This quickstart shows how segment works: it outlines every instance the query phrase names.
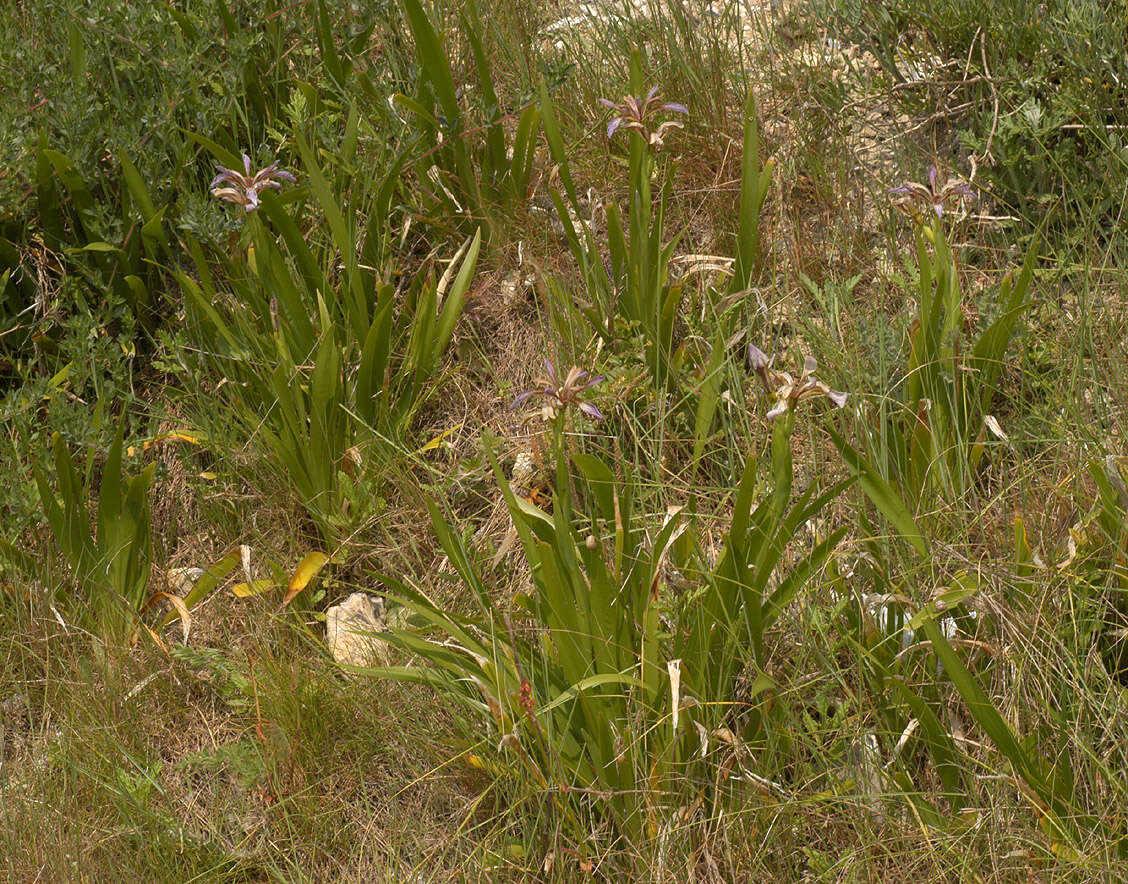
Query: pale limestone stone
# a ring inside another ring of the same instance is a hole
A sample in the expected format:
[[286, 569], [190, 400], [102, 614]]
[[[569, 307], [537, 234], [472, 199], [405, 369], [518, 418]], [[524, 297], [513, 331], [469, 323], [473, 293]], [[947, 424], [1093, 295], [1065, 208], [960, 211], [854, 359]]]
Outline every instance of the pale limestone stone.
[[371, 634], [387, 630], [385, 605], [382, 598], [363, 592], [354, 592], [343, 602], [328, 609], [326, 613], [326, 639], [334, 659], [339, 663], [357, 666], [386, 665], [390, 662], [391, 647]]

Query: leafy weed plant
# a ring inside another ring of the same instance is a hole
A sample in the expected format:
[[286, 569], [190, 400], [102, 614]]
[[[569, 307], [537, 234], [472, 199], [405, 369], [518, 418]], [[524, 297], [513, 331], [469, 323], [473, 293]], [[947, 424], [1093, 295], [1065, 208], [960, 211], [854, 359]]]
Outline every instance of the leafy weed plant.
[[[799, 527], [826, 507], [851, 480], [816, 494], [814, 486], [791, 500], [793, 401], [772, 437], [772, 488], [756, 506], [758, 457], [749, 456], [734, 501], [734, 514], [719, 561], [710, 567], [697, 542], [695, 523], [674, 507], [650, 539], [631, 477], [618, 478], [602, 459], [586, 453], [565, 454], [560, 431], [566, 410], [554, 417], [557, 463], [551, 514], [516, 496], [495, 459], [492, 464], [532, 574], [534, 593], [515, 598], [518, 625], [493, 597], [464, 540], [433, 505], [432, 522], [451, 565], [475, 599], [477, 610], [467, 618], [441, 609], [424, 592], [397, 581], [395, 594], [417, 626], [380, 635], [425, 664], [369, 670], [369, 675], [430, 684], [475, 712], [467, 739], [490, 758], [486, 768], [527, 799], [544, 794], [572, 837], [581, 841], [589, 815], [612, 824], [611, 843], [621, 850], [668, 830], [680, 809], [702, 800], [714, 814], [736, 798], [718, 777], [709, 741], [725, 738], [737, 747], [770, 739], [782, 718], [767, 699], [776, 685], [765, 673], [764, 637], [782, 611], [822, 567], [845, 531], [841, 528], [796, 559], [784, 577], [780, 560]], [[671, 600], [667, 583], [678, 546], [682, 565], [700, 575], [684, 597]], [[734, 702], [736, 681], [749, 673], [755, 686], [741, 705]], [[757, 769], [772, 771], [782, 758], [760, 757]], [[571, 488], [578, 483], [586, 489], [587, 513]]]
[[[87, 455], [84, 473], [80, 474], [62, 437], [55, 433], [52, 442], [58, 497], [51, 487], [45, 472], [36, 468], [36, 479], [43, 508], [56, 545], [70, 567], [77, 595], [64, 605], [75, 621], [86, 625], [99, 635], [122, 641], [133, 631], [137, 617], [148, 595], [152, 556], [148, 494], [155, 467], [153, 463], [134, 476], [122, 474], [123, 424], [121, 424], [102, 467], [100, 482], [95, 486], [94, 450]], [[88, 505], [97, 499], [97, 518], [93, 531], [88, 516]]]
[[990, 412], [999, 393], [1009, 349], [1022, 314], [1030, 307], [1029, 294], [1037, 253], [1032, 246], [1018, 276], [1006, 275], [999, 287], [994, 318], [971, 342], [965, 341], [963, 302], [956, 259], [940, 222], [917, 225], [914, 297], [919, 308], [910, 330], [899, 399], [893, 412], [883, 401], [875, 427], [860, 422], [863, 447], [871, 461], [900, 488], [905, 499], [924, 511], [936, 497], [952, 502], [974, 492], [984, 452], [1000, 426]]

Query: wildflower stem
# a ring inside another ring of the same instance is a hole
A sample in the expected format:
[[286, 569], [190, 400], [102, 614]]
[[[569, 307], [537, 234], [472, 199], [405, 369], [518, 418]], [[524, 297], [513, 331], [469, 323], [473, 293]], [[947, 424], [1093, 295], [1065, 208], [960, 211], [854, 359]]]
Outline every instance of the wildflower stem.
[[772, 464], [774, 484], [773, 493], [773, 509], [779, 519], [783, 517], [790, 499], [793, 475], [793, 465], [791, 445], [791, 437], [794, 427], [794, 411], [789, 409], [786, 413], [774, 422], [772, 442]]

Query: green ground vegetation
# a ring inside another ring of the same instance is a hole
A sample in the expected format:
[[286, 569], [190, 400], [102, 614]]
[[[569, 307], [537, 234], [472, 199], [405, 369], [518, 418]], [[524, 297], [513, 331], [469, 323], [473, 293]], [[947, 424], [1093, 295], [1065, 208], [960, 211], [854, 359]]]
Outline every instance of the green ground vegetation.
[[[134, 2], [15, 0], [0, 8], [0, 662], [0, 872], [7, 881], [783, 881], [1118, 881], [1128, 874], [1128, 240], [1124, 211], [1128, 192], [1128, 11], [1122, 2], [598, 2], [565, 6], [472, 0]], [[360, 658], [335, 659], [328, 641], [339, 603], [358, 591], [380, 602]]]

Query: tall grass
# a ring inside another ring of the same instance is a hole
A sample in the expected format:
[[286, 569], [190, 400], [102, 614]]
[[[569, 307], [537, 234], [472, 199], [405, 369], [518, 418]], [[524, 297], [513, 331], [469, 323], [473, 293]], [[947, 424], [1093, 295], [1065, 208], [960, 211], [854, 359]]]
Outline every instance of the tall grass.
[[[0, 10], [0, 67], [12, 75], [3, 127], [0, 226], [0, 507], [0, 863], [11, 880], [464, 880], [1119, 879], [1125, 871], [1124, 686], [1128, 681], [1123, 258], [1115, 189], [1099, 183], [1124, 165], [1110, 89], [1124, 77], [1111, 5], [827, 4], [758, 12], [747, 5], [602, 4], [560, 21], [529, 3], [277, 3], [102, 7], [77, 0], [31, 0]], [[356, 591], [384, 596], [380, 667], [336, 664], [323, 636], [328, 607]], [[901, 187], [895, 170], [933, 163], [970, 177]], [[551, 375], [517, 397], [546, 408], [506, 408], [548, 357]], [[922, 200], [909, 227], [888, 223], [904, 200]]]

